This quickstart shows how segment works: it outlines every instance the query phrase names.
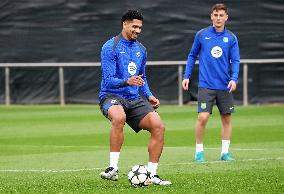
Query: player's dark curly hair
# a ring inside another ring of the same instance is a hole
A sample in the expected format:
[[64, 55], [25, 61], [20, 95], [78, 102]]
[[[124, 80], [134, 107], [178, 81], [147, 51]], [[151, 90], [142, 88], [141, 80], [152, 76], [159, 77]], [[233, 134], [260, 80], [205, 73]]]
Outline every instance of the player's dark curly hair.
[[143, 17], [142, 13], [141, 13], [137, 10], [129, 10], [123, 14], [121, 19], [121, 23], [122, 23], [125, 21], [131, 20], [130, 21], [135, 19], [143, 21]]

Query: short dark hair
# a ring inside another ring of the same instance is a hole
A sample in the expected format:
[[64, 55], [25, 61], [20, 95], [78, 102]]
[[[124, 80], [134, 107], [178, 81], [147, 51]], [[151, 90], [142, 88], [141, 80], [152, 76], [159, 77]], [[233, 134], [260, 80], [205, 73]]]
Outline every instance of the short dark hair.
[[228, 14], [228, 9], [226, 5], [224, 4], [216, 4], [212, 6], [211, 10], [213, 13], [214, 10], [219, 11], [219, 10], [223, 10], [227, 13], [225, 14]]
[[143, 17], [142, 13], [141, 13], [137, 10], [128, 10], [128, 11], [124, 13], [121, 19], [121, 23], [125, 22], [124, 21], [137, 19], [143, 21]]

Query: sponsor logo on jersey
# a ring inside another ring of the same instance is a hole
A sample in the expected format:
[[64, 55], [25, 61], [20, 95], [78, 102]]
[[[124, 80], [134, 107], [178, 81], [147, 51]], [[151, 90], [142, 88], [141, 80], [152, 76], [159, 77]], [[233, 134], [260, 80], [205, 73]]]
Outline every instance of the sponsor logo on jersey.
[[205, 37], [205, 39], [209, 40], [210, 39], [212, 38], [210, 37]]
[[211, 55], [215, 58], [217, 58], [221, 57], [223, 52], [221, 47], [217, 46], [213, 47], [211, 50]]
[[223, 42], [228, 43], [228, 37], [223, 37]]
[[136, 74], [137, 68], [136, 64], [134, 62], [130, 62], [128, 65], [128, 70], [129, 74], [133, 76], [134, 75]]

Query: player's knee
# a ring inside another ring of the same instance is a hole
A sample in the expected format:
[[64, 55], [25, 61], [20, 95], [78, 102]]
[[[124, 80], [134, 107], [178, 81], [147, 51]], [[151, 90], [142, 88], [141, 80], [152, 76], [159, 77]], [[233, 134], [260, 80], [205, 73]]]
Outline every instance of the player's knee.
[[201, 125], [205, 125], [206, 124], [208, 120], [208, 116], [204, 114], [200, 114], [198, 117], [198, 121]]
[[163, 139], [164, 137], [165, 126], [164, 126], [163, 122], [159, 122], [157, 123], [153, 126], [152, 133], [157, 137], [160, 139]]
[[125, 125], [126, 119], [125, 115], [118, 115], [114, 117], [113, 117], [111, 121], [112, 125], [116, 127], [123, 127]]
[[158, 132], [163, 134], [165, 129], [165, 127], [163, 123], [161, 122], [160, 122], [157, 127], [157, 130]]

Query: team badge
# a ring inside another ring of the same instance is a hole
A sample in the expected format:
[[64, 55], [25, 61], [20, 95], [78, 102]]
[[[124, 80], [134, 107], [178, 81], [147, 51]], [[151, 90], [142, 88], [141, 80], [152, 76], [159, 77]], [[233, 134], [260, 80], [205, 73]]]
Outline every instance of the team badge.
[[133, 76], [134, 75], [136, 74], [137, 68], [136, 64], [134, 62], [130, 62], [128, 65], [128, 70], [129, 74]]
[[116, 102], [116, 100], [114, 98], [112, 101], [111, 99], [111, 104], [115, 104]]
[[211, 50], [211, 55], [215, 58], [217, 58], [221, 57], [223, 52], [221, 47], [217, 46], [213, 47]]
[[201, 109], [206, 109], [206, 103], [201, 103]]
[[223, 42], [227, 43], [228, 41], [228, 37], [223, 37]]

